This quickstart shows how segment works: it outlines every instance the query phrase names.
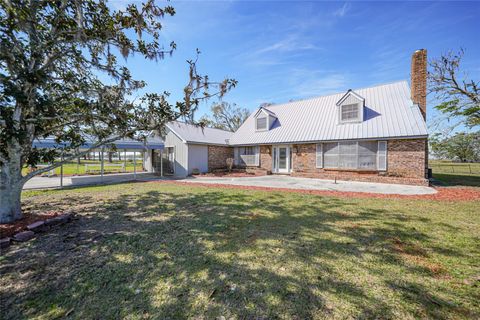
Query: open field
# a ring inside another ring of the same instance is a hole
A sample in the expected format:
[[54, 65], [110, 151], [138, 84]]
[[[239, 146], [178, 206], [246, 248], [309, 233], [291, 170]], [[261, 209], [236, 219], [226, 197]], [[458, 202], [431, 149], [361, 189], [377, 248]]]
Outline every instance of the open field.
[[[77, 164], [77, 162], [69, 162], [63, 165], [63, 175], [75, 175], [96, 174], [100, 174], [101, 166], [101, 162], [98, 160], [81, 160], [80, 164]], [[124, 161], [113, 160], [110, 164], [107, 160], [105, 160], [104, 167], [104, 174], [124, 172], [122, 167], [119, 165], [124, 165]], [[127, 160], [125, 167], [125, 172], [134, 172], [134, 165], [133, 160]], [[136, 168], [137, 172], [143, 171], [142, 166], [142, 159], [137, 159]], [[59, 168], [54, 169], [54, 174], [59, 175], [61, 171], [61, 167], [57, 167]], [[28, 172], [28, 168], [24, 168], [24, 173]], [[86, 172], [87, 168], [88, 168], [89, 172]], [[88, 167], [85, 166], [87, 163]]]
[[433, 178], [439, 181], [444, 185], [451, 186], [465, 186], [480, 187], [480, 163], [460, 163], [448, 161], [434, 160], [429, 160], [429, 167], [432, 168]]
[[30, 212], [55, 209], [74, 209], [80, 214], [72, 223], [42, 235], [26, 244], [11, 247], [0, 259], [1, 272], [0, 293], [5, 318], [125, 318], [130, 319], [163, 318], [175, 319], [196, 318], [213, 319], [222, 315], [229, 319], [273, 318], [292, 319], [396, 318], [401, 319], [428, 318], [463, 319], [480, 317], [480, 218], [478, 201], [457, 202], [402, 199], [363, 199], [328, 197], [282, 192], [241, 190], [154, 182], [48, 191], [24, 192], [25, 211]]

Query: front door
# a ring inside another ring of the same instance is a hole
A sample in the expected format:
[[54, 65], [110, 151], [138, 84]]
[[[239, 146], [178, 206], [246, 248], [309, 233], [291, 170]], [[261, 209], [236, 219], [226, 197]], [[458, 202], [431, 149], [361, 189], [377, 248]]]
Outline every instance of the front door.
[[291, 159], [290, 154], [290, 147], [288, 146], [273, 146], [272, 150], [273, 168], [273, 172], [276, 173], [289, 173], [290, 171], [290, 163]]

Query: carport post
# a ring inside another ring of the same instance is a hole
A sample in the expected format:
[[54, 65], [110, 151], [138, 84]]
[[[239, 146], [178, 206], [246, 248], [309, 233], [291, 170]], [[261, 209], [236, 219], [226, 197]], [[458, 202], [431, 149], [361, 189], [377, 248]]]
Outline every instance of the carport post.
[[[63, 162], [62, 165], [60, 167], [60, 187], [63, 188]], [[64, 150], [62, 147], [61, 159], [62, 163], [64, 159]]]
[[163, 177], [163, 150], [160, 150], [160, 160], [161, 164], [160, 162], [161, 166], [160, 170], [161, 174], [161, 177]]
[[127, 171], [127, 164], [126, 153], [126, 149], [124, 149], [124, 173], [128, 172]]
[[134, 180], [136, 180], [136, 151], [134, 151], [134, 160], [133, 158], [134, 162]]
[[102, 146], [101, 149], [101, 181], [103, 184], [104, 178], [104, 150], [104, 146]]

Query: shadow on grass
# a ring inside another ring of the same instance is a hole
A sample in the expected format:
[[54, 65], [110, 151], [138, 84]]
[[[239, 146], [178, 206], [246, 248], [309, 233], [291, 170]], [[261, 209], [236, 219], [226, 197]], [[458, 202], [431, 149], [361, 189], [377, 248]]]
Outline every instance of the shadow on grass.
[[476, 187], [480, 187], [480, 175], [457, 174], [444, 174], [434, 173], [433, 178], [437, 181], [439, 185], [444, 186], [461, 186]]
[[[304, 319], [328, 317], [339, 310], [325, 296], [334, 296], [351, 308], [352, 316], [362, 318], [395, 318], [395, 307], [338, 271], [337, 265], [366, 256], [382, 264], [365, 264], [364, 268], [373, 274], [385, 273], [384, 266], [400, 267], [420, 277], [432, 276], [427, 269], [407, 264], [395, 248], [392, 238], [404, 245], [416, 241], [428, 243], [430, 236], [404, 225], [405, 216], [399, 213], [392, 214], [381, 209], [353, 209], [357, 204], [344, 199], [297, 196], [299, 201], [286, 203], [283, 193], [275, 193], [254, 197], [248, 192], [224, 192], [219, 190], [191, 193], [172, 193], [153, 191], [137, 194], [126, 194], [100, 202], [94, 211], [83, 214], [73, 223], [49, 233], [4, 257], [0, 270], [2, 274], [22, 278], [22, 285], [1, 288], [1, 299], [6, 311], [5, 318], [17, 318], [66, 316], [76, 318], [169, 318], [182, 319], [196, 317], [214, 318], [221, 315], [240, 319], [263, 318], [290, 318]], [[421, 314], [432, 318], [456, 308], [418, 284], [401, 284], [387, 280], [385, 284], [408, 302], [420, 305]], [[89, 196], [85, 194], [77, 197], [65, 198], [55, 205], [79, 206], [89, 202]], [[379, 224], [389, 213], [393, 222]], [[427, 218], [418, 218], [421, 223], [429, 223]], [[345, 268], [353, 268], [352, 264], [345, 264]]]

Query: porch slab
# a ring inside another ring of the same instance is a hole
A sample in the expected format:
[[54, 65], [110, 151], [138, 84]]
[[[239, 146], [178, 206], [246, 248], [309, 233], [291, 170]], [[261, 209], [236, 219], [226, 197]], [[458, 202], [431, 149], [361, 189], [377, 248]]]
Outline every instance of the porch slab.
[[201, 176], [189, 177], [181, 181], [192, 183], [203, 183], [232, 185], [262, 187], [311, 190], [354, 192], [385, 194], [412, 195], [419, 195], [434, 194], [437, 192], [434, 188], [422, 186], [416, 186], [393, 184], [377, 183], [350, 181], [337, 181], [311, 178], [293, 177], [285, 175], [268, 175], [266, 176], [244, 177], [203, 177]]
[[[154, 174], [146, 172], [137, 172], [136, 177], [134, 173], [121, 173], [104, 175], [103, 178], [99, 175], [71, 176], [67, 176], [63, 177], [63, 187], [69, 187], [103, 184], [111, 184], [132, 181], [144, 181], [157, 180], [161, 178]], [[39, 177], [41, 176], [30, 179], [24, 186], [23, 190], [32, 189], [59, 188], [61, 183], [59, 176], [51, 177]]]

